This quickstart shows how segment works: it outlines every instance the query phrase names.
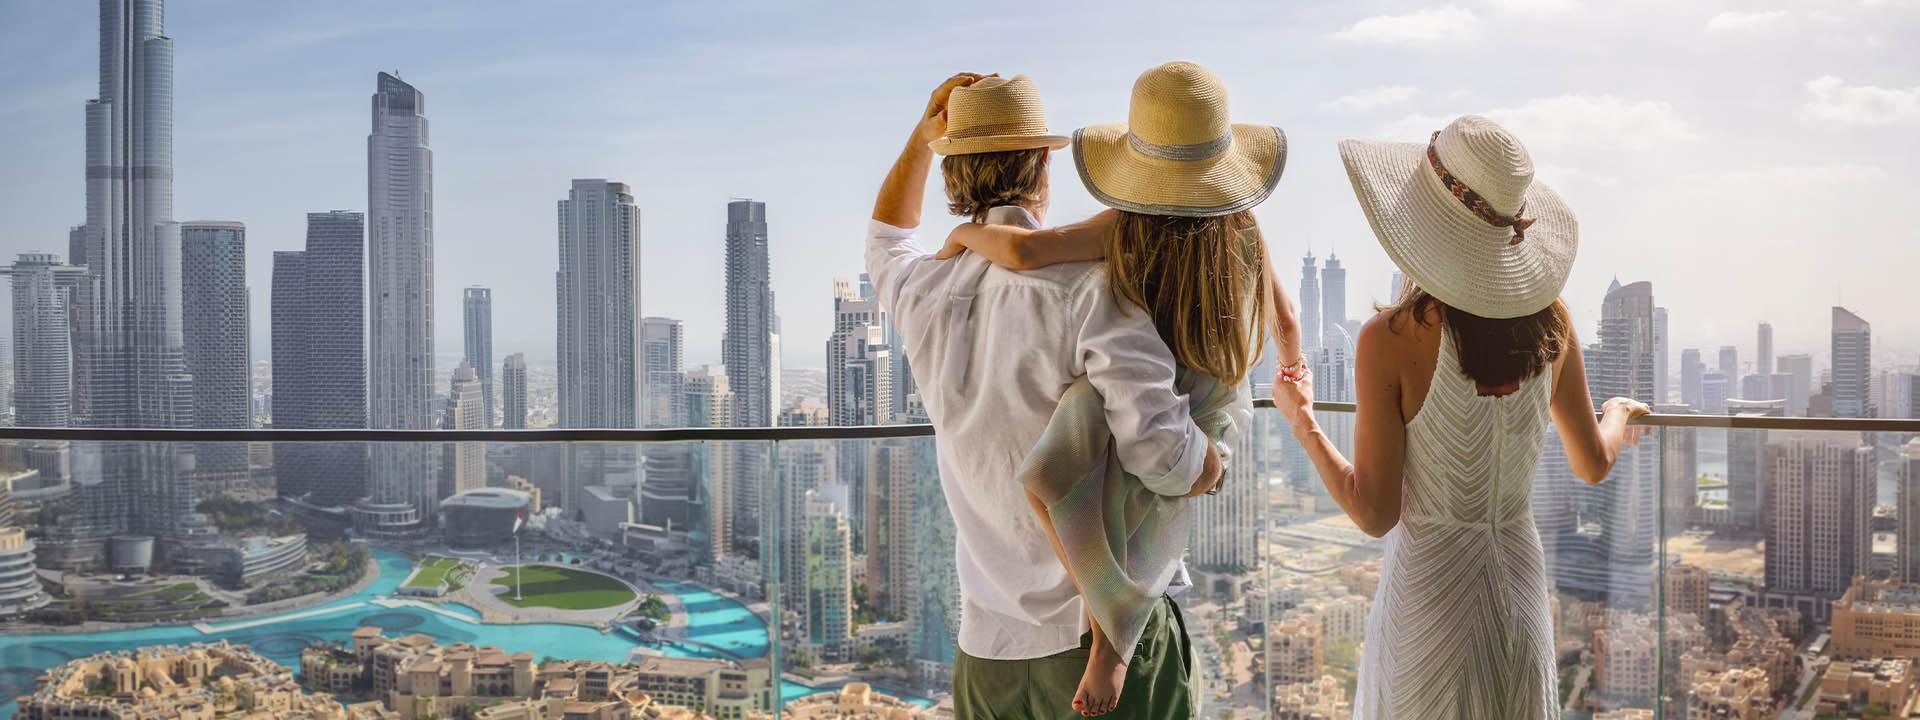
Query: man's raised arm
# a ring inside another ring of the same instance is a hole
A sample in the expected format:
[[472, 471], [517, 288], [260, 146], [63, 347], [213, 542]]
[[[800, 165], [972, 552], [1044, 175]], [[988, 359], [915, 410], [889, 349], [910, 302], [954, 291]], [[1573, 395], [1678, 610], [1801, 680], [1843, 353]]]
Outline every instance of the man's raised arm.
[[921, 210], [924, 203], [925, 184], [934, 162], [930, 143], [944, 135], [947, 127], [946, 109], [949, 97], [955, 88], [972, 84], [984, 76], [973, 73], [960, 73], [943, 82], [933, 93], [908, 142], [882, 183], [872, 215], [873, 220], [899, 228], [916, 228], [920, 221]]

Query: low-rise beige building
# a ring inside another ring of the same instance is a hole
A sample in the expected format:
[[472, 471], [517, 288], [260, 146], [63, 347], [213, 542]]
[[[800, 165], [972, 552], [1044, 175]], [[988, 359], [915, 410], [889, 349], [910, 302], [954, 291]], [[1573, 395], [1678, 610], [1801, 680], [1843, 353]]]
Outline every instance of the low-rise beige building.
[[1839, 600], [1833, 602], [1830, 651], [1834, 657], [1854, 659], [1879, 658], [1899, 658], [1920, 659], [1920, 584], [1869, 581], [1862, 578], [1857, 578]]
[[1331, 675], [1322, 675], [1312, 682], [1276, 686], [1272, 700], [1272, 717], [1276, 720], [1346, 720], [1351, 717], [1351, 703], [1339, 681]]
[[1692, 676], [1688, 691], [1685, 720], [1750, 720], [1771, 719], [1777, 715], [1772, 696], [1772, 685], [1764, 670], [1757, 667], [1745, 667], [1714, 672], [1702, 670]]
[[[789, 720], [915, 720], [925, 717], [925, 711], [913, 704], [873, 690], [867, 683], [847, 683], [837, 692], [816, 694], [800, 698], [786, 704], [781, 717]], [[748, 720], [772, 720], [772, 715], [756, 710], [748, 715]]]
[[347, 720], [346, 709], [329, 694], [306, 694], [294, 680], [292, 671], [253, 652], [248, 647], [221, 642], [178, 646], [159, 646], [102, 654], [68, 662], [47, 671], [37, 680], [35, 693], [19, 698], [15, 718], [22, 720], [222, 720]]
[[1914, 689], [1914, 668], [1912, 660], [1904, 658], [1833, 662], [1820, 682], [1815, 710], [1816, 714], [1849, 716], [1855, 709], [1870, 704], [1877, 704], [1897, 712], [1911, 700]]
[[1271, 659], [1273, 666], [1271, 670], [1272, 681], [1277, 686], [1315, 682], [1325, 672], [1324, 661], [1325, 644], [1322, 625], [1317, 619], [1295, 618], [1274, 623], [1268, 633], [1270, 652], [1256, 655], [1257, 660]]

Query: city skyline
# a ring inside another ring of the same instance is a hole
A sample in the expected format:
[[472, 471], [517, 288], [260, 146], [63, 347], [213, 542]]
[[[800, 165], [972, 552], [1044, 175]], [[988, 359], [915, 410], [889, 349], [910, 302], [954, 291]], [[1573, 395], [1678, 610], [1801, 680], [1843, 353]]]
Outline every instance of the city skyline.
[[[230, 217], [250, 226], [250, 277], [265, 278], [271, 251], [298, 247], [305, 211], [360, 207], [358, 132], [365, 76], [392, 67], [436, 99], [440, 230], [455, 244], [440, 254], [437, 306], [455, 308], [461, 286], [484, 283], [499, 294], [497, 352], [525, 352], [535, 365], [551, 362], [549, 292], [519, 272], [549, 266], [551, 253], [529, 242], [549, 220], [543, 188], [571, 177], [625, 176], [649, 218], [645, 234], [664, 262], [648, 275], [648, 312], [687, 321], [689, 364], [717, 361], [720, 294], [703, 272], [673, 272], [674, 267], [720, 268], [725, 197], [747, 194], [770, 203], [776, 292], [797, 299], [784, 308], [787, 367], [811, 367], [829, 301], [817, 289], [859, 267], [856, 234], [879, 176], [929, 86], [974, 59], [992, 57], [1037, 79], [1059, 130], [1122, 118], [1127, 86], [1138, 69], [1180, 55], [1212, 66], [1235, 88], [1236, 114], [1285, 126], [1296, 151], [1280, 190], [1262, 210], [1276, 267], [1311, 250], [1338, 253], [1353, 276], [1348, 306], [1363, 309], [1392, 271], [1370, 237], [1330, 151], [1334, 140], [1351, 135], [1419, 139], [1440, 117], [1479, 110], [1513, 126], [1542, 163], [1541, 178], [1574, 201], [1588, 238], [1566, 293], [1581, 328], [1597, 322], [1599, 293], [1614, 273], [1656, 281], [1672, 314], [1672, 347], [1751, 344], [1756, 321], [1775, 323], [1779, 352], [1810, 352], [1825, 366], [1824, 305], [1853, 306], [1882, 330], [1876, 360], [1920, 353], [1920, 319], [1889, 316], [1903, 288], [1884, 275], [1844, 273], [1881, 255], [1896, 262], [1916, 252], [1885, 219], [1844, 209], [1911, 192], [1915, 171], [1880, 159], [1891, 149], [1912, 148], [1914, 78], [1887, 72], [1906, 48], [1864, 41], [1920, 22], [1899, 3], [1781, 11], [1766, 22], [1709, 29], [1715, 8], [1660, 11], [1668, 31], [1628, 38], [1625, 20], [1576, 3], [1549, 3], [1540, 17], [1477, 2], [1456, 12], [1463, 37], [1505, 36], [1536, 60], [1499, 90], [1409, 63], [1434, 52], [1375, 28], [1438, 22], [1411, 3], [1356, 10], [1315, 6], [1269, 10], [1281, 42], [1262, 50], [1215, 48], [1199, 25], [1175, 25], [1159, 48], [1113, 48], [1096, 63], [1072, 52], [1106, 35], [1066, 22], [1055, 47], [1022, 48], [1008, 40], [946, 48], [968, 25], [926, 30], [936, 51], [896, 67], [869, 68], [857, 48], [829, 51], [800, 36], [769, 37], [779, 17], [723, 41], [690, 29], [682, 11], [621, 9], [587, 37], [562, 40], [539, 28], [524, 29], [510, 59], [450, 45], [452, 37], [510, 23], [502, 6], [422, 7], [403, 15], [221, 5], [172, 7], [170, 32], [182, 37], [182, 103], [175, 125], [183, 165], [177, 181], [183, 217]], [[0, 130], [34, 139], [0, 179], [0, 209], [16, 221], [0, 235], [0, 254], [56, 250], [77, 216], [74, 104], [85, 100], [90, 7], [0, 8], [1, 60], [32, 55], [33, 76], [0, 74], [18, 99], [0, 107]], [[1652, 86], [1623, 80], [1643, 73], [1588, 70], [1582, 56], [1512, 27], [1577, 26], [1591, 37], [1641, 48], [1634, 66], [1667, 67], [1703, 52], [1711, 65], [1757, 81], [1745, 95], [1671, 76]], [[567, 68], [635, 41], [611, 32], [626, 18], [663, 40], [646, 58], [690, 71], [684, 78], [644, 64], [548, 87]], [[678, 95], [733, 84], [769, 92], [729, 94], [720, 105], [677, 119], [633, 98]], [[1064, 162], [1055, 164], [1055, 221], [1097, 210]], [[502, 105], [552, 108], [565, 96], [619, 99], [604, 118], [567, 111], [540, 123]], [[786, 126], [814, 131], [851, 117], [808, 146], [843, 149], [821, 162], [794, 162]], [[259, 96], [261, 72], [285, 73], [271, 95], [285, 112], [255, 121], [235, 106]], [[1733, 241], [1751, 248], [1739, 273], [1695, 274], [1708, 258], [1723, 264]], [[1743, 199], [1804, 184], [1817, 186], [1794, 203], [1759, 208]], [[925, 29], [914, 9], [885, 9], [874, 21]], [[255, 292], [254, 354], [264, 356], [264, 292]], [[250, 182], [249, 166], [282, 168], [290, 185]], [[1750, 150], [1793, 136], [1796, 152], [1764, 160]], [[1279, 70], [1304, 64], [1352, 67], [1318, 78]], [[459, 347], [456, 321], [440, 318], [438, 348]], [[245, 58], [248, 73], [188, 72]], [[1803, 237], [1851, 238], [1813, 253]], [[936, 199], [926, 216], [930, 228], [948, 221]], [[1621, 193], [1629, 178], [1648, 192]], [[668, 148], [651, 137], [683, 137]], [[1785, 37], [1797, 23], [1816, 30]]]

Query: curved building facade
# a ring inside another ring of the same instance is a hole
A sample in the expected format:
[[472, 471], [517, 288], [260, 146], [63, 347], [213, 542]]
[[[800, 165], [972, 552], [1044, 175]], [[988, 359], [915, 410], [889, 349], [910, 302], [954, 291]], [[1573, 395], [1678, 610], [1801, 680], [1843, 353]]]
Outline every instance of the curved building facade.
[[446, 541], [452, 547], [461, 549], [491, 547], [511, 540], [517, 513], [526, 513], [531, 507], [531, 496], [525, 492], [495, 488], [485, 488], [468, 491], [451, 496], [440, 503], [441, 519]]
[[50, 600], [43, 590], [37, 578], [34, 558], [35, 544], [27, 538], [24, 528], [18, 527], [0, 528], [0, 614], [19, 613], [46, 605]]

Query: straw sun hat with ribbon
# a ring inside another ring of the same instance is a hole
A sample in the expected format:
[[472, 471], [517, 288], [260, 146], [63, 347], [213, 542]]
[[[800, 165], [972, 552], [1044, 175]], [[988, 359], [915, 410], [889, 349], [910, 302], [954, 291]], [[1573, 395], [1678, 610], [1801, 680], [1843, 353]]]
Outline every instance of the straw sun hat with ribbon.
[[1074, 132], [1074, 160], [1087, 191], [1105, 206], [1136, 213], [1188, 217], [1210, 217], [1235, 213], [1257, 205], [1271, 194], [1284, 168], [1287, 148], [1284, 133], [1274, 126], [1230, 123], [1226, 88], [1213, 72], [1190, 62], [1170, 62], [1148, 70], [1135, 81], [1127, 122], [1092, 126]]
[[947, 110], [948, 124], [947, 135], [930, 143], [930, 148], [940, 155], [959, 155], [1044, 148], [1057, 149], [1065, 147], [1069, 141], [1067, 137], [1049, 133], [1044, 108], [1036, 87], [1026, 75], [1016, 75], [1010, 78], [985, 77], [969, 85], [955, 88], [948, 101]]
[[1343, 140], [1338, 148], [1359, 201], [1384, 251], [1417, 286], [1451, 307], [1479, 316], [1497, 319], [1527, 316], [1549, 307], [1562, 292], [1578, 248], [1578, 225], [1573, 213], [1553, 190], [1533, 179], [1534, 167], [1527, 151], [1510, 132], [1484, 117], [1469, 115], [1457, 119], [1423, 143]]

